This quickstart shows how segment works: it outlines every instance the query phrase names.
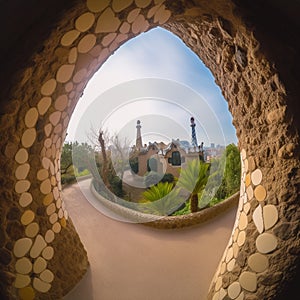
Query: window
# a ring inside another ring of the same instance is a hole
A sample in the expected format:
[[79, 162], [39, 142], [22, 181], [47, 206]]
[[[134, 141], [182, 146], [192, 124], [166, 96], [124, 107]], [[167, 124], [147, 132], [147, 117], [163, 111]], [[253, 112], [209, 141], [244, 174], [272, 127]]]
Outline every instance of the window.
[[176, 151], [172, 152], [172, 165], [176, 166], [180, 166], [181, 164], [181, 156], [179, 151]]

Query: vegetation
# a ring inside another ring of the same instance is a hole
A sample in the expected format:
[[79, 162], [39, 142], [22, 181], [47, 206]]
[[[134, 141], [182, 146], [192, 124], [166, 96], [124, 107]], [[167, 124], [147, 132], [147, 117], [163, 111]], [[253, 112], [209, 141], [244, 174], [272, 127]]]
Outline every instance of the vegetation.
[[169, 215], [173, 213], [184, 200], [179, 196], [180, 189], [173, 189], [175, 184], [166, 182], [160, 182], [156, 185], [152, 186], [142, 194], [143, 198], [142, 202], [147, 204], [145, 211], [146, 212], [159, 215]]
[[190, 193], [190, 208], [192, 213], [198, 211], [199, 194], [201, 194], [207, 182], [209, 174], [209, 169], [210, 165], [208, 163], [204, 163], [197, 159], [188, 162], [186, 168], [182, 169], [180, 175], [178, 182], [178, 186], [184, 189]]
[[83, 143], [79, 144], [78, 142], [71, 143], [73, 142], [68, 142], [63, 145], [61, 157], [61, 184], [68, 184], [72, 183], [76, 181], [76, 177], [84, 176], [90, 174], [88, 167], [88, 158], [92, 155], [93, 151], [90, 145]]

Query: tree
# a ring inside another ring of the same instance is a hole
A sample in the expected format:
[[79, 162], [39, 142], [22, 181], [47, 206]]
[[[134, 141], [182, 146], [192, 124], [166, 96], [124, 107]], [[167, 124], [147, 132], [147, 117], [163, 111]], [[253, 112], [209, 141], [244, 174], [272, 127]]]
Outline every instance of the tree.
[[61, 174], [66, 174], [71, 166], [73, 165], [72, 156], [72, 143], [70, 142], [66, 143], [64, 143], [61, 154], [60, 165], [61, 170]]
[[199, 195], [203, 190], [207, 182], [209, 174], [209, 163], [204, 163], [197, 159], [195, 159], [188, 162], [186, 168], [182, 169], [181, 170], [180, 176], [178, 180], [178, 186], [190, 193], [190, 198], [191, 212], [198, 212]]

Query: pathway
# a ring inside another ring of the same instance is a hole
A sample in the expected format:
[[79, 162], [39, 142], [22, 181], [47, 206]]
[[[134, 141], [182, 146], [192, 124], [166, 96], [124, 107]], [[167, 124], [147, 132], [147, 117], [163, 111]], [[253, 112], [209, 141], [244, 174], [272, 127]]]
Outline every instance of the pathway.
[[210, 283], [230, 236], [235, 217], [236, 209], [231, 209], [216, 219], [193, 227], [173, 230], [161, 230], [152, 228], [139, 224], [134, 224], [117, 221], [98, 211], [91, 203], [96, 200], [89, 191], [90, 180], [85, 180], [64, 189], [63, 195], [66, 206], [74, 224], [87, 251], [90, 263], [90, 267], [86, 275], [81, 281], [63, 300], [164, 300], [168, 299], [177, 300], [205, 300]]

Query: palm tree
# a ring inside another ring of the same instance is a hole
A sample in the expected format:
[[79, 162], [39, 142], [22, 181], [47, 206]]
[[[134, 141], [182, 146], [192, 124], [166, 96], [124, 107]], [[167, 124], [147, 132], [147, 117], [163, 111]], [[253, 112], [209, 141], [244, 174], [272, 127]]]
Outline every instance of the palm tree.
[[167, 215], [171, 214], [175, 210], [184, 202], [183, 198], [178, 195], [180, 190], [180, 189], [174, 187], [173, 183], [165, 182], [160, 182], [156, 185], [152, 186], [142, 194], [143, 198], [142, 202], [145, 204], [145, 212], [160, 215]]
[[208, 179], [209, 173], [209, 169], [210, 165], [201, 161], [197, 159], [188, 162], [186, 168], [182, 169], [181, 170], [180, 176], [178, 180], [178, 186], [186, 190], [190, 193], [190, 203], [192, 213], [198, 211], [198, 194], [202, 192], [206, 185]]

